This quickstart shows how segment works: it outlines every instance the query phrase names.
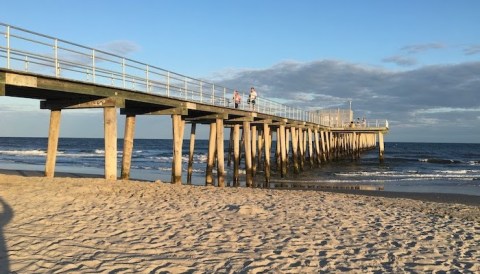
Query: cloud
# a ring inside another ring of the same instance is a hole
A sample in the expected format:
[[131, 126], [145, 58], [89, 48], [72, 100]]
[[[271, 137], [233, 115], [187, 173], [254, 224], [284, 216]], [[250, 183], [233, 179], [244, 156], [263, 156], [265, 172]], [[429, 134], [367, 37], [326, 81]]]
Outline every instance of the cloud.
[[477, 45], [471, 45], [465, 48], [463, 51], [465, 55], [472, 55], [479, 54], [480, 52], [480, 44], [475, 44]]
[[440, 43], [425, 43], [423, 44], [418, 44], [408, 45], [402, 48], [401, 49], [401, 50], [410, 54], [414, 54], [431, 50], [440, 49], [447, 47], [444, 44]]
[[[428, 66], [402, 71], [396, 71], [359, 65], [336, 60], [319, 60], [311, 62], [284, 61], [266, 69], [242, 69], [230, 70], [225, 73], [218, 72], [215, 76], [215, 83], [230, 88], [238, 89], [246, 94], [252, 85], [256, 87], [260, 100], [268, 99], [306, 110], [316, 110], [330, 108], [339, 108], [348, 109], [351, 100], [355, 117], [367, 117], [368, 120], [387, 119], [391, 129], [388, 140], [411, 141], [448, 141], [477, 142], [480, 135], [480, 97], [477, 93], [480, 89], [480, 62]], [[72, 132], [84, 137], [85, 128], [77, 125], [87, 125], [89, 117], [77, 110], [65, 111], [65, 118], [78, 119], [73, 122], [62, 124], [76, 125], [77, 132], [70, 128]], [[1, 112], [0, 119], [2, 123], [10, 122], [13, 124], [5, 127], [12, 130], [7, 135], [19, 135], [13, 131], [16, 126], [15, 119], [7, 119], [6, 115], [16, 114], [19, 109], [9, 109], [8, 97], [3, 99], [4, 104], [0, 106]], [[159, 133], [151, 133], [151, 117], [139, 117], [138, 136], [145, 138], [156, 137]], [[24, 111], [28, 108], [38, 111], [38, 101], [32, 100], [18, 106]], [[99, 127], [101, 127], [101, 113], [90, 110], [91, 115], [99, 119]], [[48, 111], [43, 111], [45, 118], [46, 127], [48, 130]], [[163, 138], [169, 138], [169, 132], [162, 132]], [[165, 125], [169, 126], [170, 120], [166, 119]], [[25, 116], [31, 117], [35, 113], [31, 113]], [[145, 121], [143, 127], [141, 121]], [[28, 132], [27, 126], [24, 132]]]
[[413, 66], [417, 64], [417, 60], [413, 58], [409, 57], [401, 56], [396, 55], [398, 56], [393, 56], [385, 58], [381, 61], [388, 63], [393, 63], [399, 66], [403, 66], [405, 67], [409, 66]]
[[261, 70], [243, 70], [230, 74], [218, 84], [246, 91], [251, 86], [255, 86], [260, 97], [283, 102], [289, 105], [309, 110], [315, 110], [325, 108], [348, 108], [348, 101], [352, 99], [352, 107], [355, 117], [365, 117], [374, 119], [388, 119], [393, 127], [426, 130], [434, 125], [445, 130], [445, 134], [449, 134], [457, 128], [468, 128], [467, 136], [480, 136], [480, 130], [477, 126], [480, 106], [480, 98], [478, 94], [480, 87], [480, 62], [428, 66], [400, 72], [368, 67], [334, 60], [322, 60], [304, 63], [291, 61], [283, 62], [269, 68]]
[[122, 56], [127, 56], [133, 52], [135, 52], [139, 50], [139, 46], [135, 43], [131, 41], [123, 40], [120, 40], [116, 41], [111, 41], [107, 43], [97, 46], [97, 48], [103, 51], [111, 53]]
[[[95, 55], [97, 63], [107, 62], [104, 60], [112, 60], [112, 56], [110, 54], [112, 54], [120, 56], [127, 56], [132, 53], [139, 50], [139, 46], [131, 41], [112, 41], [104, 44], [100, 44], [94, 48], [97, 50], [103, 51], [101, 52], [96, 51]], [[92, 61], [91, 57], [92, 53], [90, 49], [81, 48], [83, 49], [74, 52], [72, 51], [59, 51], [59, 58], [64, 61], [67, 61], [67, 63], [63, 65], [67, 68], [77, 65], [90, 65]], [[103, 52], [110, 53], [105, 55]]]

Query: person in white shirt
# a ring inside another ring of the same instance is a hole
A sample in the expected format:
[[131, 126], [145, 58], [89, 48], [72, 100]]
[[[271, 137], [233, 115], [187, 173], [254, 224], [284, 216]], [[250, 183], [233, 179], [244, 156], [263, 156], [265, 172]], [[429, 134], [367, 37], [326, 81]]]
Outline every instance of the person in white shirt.
[[249, 97], [247, 101], [247, 102], [250, 106], [251, 111], [253, 108], [253, 110], [255, 109], [255, 105], [257, 96], [257, 93], [254, 87], [251, 87]]

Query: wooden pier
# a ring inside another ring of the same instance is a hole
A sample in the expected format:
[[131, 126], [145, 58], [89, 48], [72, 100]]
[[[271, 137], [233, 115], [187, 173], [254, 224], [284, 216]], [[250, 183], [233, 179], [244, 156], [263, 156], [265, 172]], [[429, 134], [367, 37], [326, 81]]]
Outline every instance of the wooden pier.
[[[191, 124], [188, 178], [188, 184], [191, 181], [196, 125], [205, 125], [210, 127], [208, 155], [205, 184], [225, 187], [225, 173], [224, 136], [232, 136], [234, 169], [233, 178], [234, 185], [239, 185], [239, 176], [241, 147], [245, 156], [246, 186], [253, 187], [258, 167], [263, 167], [264, 182], [263, 186], [268, 186], [270, 178], [272, 140], [277, 139], [276, 154], [281, 177], [288, 176], [289, 166], [294, 173], [299, 173], [306, 168], [318, 167], [325, 162], [347, 157], [357, 158], [363, 150], [375, 148], [379, 140], [379, 158], [383, 159], [383, 133], [389, 129], [372, 127], [358, 128], [335, 128], [256, 112], [196, 103], [154, 95], [37, 75], [0, 69], [0, 96], [7, 96], [36, 99], [40, 100], [40, 108], [50, 110], [50, 122], [45, 170], [45, 176], [54, 177], [62, 109], [102, 108], [104, 117], [105, 161], [105, 178], [111, 180], [117, 179], [117, 132], [118, 108], [125, 117], [124, 149], [121, 170], [121, 179], [128, 179], [130, 173], [136, 117], [140, 115], [170, 115], [172, 120], [173, 160], [172, 165], [172, 183], [182, 184], [182, 147], [185, 135], [184, 131], [186, 122]], [[214, 163], [217, 163], [217, 179], [213, 176]], [[243, 146], [241, 146], [240, 130], [243, 134]], [[225, 134], [226, 129], [232, 131], [232, 134]]]
[[[175, 184], [182, 184], [182, 145], [184, 141], [186, 123], [191, 125], [187, 182], [191, 184], [193, 159], [197, 126], [201, 125], [210, 127], [208, 157], [206, 166], [205, 185], [226, 186], [224, 138], [228, 135], [230, 140], [227, 158], [228, 165], [233, 156], [233, 186], [239, 186], [240, 155], [244, 155], [245, 185], [249, 187], [269, 187], [272, 163], [275, 163], [277, 172], [282, 177], [288, 176], [289, 172], [300, 173], [307, 168], [316, 168], [327, 162], [342, 158], [358, 158], [362, 151], [375, 148], [378, 141], [379, 159], [383, 160], [384, 153], [383, 134], [388, 132], [388, 123], [348, 127], [353, 115], [350, 110], [348, 118], [340, 118], [340, 112], [326, 115], [294, 108], [264, 99], [259, 99], [253, 110], [243, 103], [238, 109], [229, 103], [233, 90], [200, 80], [191, 78], [112, 54], [0, 23], [0, 33], [6, 37], [4, 45], [0, 43], [0, 97], [7, 96], [40, 100], [40, 109], [50, 110], [50, 119], [47, 154], [45, 166], [45, 176], [54, 178], [62, 109], [103, 108], [105, 155], [105, 180], [129, 179], [133, 152], [136, 118], [140, 115], [171, 115], [173, 156], [171, 182]], [[125, 116], [124, 148], [120, 177], [117, 173], [117, 134], [118, 114]], [[255, 177], [261, 168], [264, 175], [263, 181]], [[271, 147], [275, 139], [276, 145]]]

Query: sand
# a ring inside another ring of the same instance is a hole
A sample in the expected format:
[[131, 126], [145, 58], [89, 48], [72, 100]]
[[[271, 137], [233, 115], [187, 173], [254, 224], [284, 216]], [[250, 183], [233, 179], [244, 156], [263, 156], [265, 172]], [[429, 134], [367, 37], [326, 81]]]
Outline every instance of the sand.
[[441, 273], [459, 270], [463, 273], [480, 273], [480, 207], [453, 203], [440, 203], [398, 198], [391, 198], [316, 191], [278, 190], [189, 186], [177, 186], [159, 182], [111, 181], [87, 178], [57, 178], [53, 179], [2, 174], [0, 178], [0, 272], [37, 273], [316, 273], [328, 272], [379, 273], [425, 272]]

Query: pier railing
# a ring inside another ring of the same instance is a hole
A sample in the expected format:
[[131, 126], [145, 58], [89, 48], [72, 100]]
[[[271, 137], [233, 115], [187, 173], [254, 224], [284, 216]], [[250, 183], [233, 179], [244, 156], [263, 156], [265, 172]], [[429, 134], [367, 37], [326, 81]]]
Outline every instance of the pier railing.
[[[177, 98], [211, 105], [234, 108], [233, 95], [234, 89], [225, 87], [199, 79], [193, 78], [98, 49], [88, 47], [6, 24], [0, 22], [0, 34], [5, 38], [0, 43], [0, 66], [8, 69], [35, 73], [37, 74], [119, 88]], [[239, 91], [243, 97], [239, 108], [290, 119], [314, 123], [330, 127], [316, 111], [308, 111], [296, 108], [257, 96], [255, 108], [247, 104], [248, 92]]]

